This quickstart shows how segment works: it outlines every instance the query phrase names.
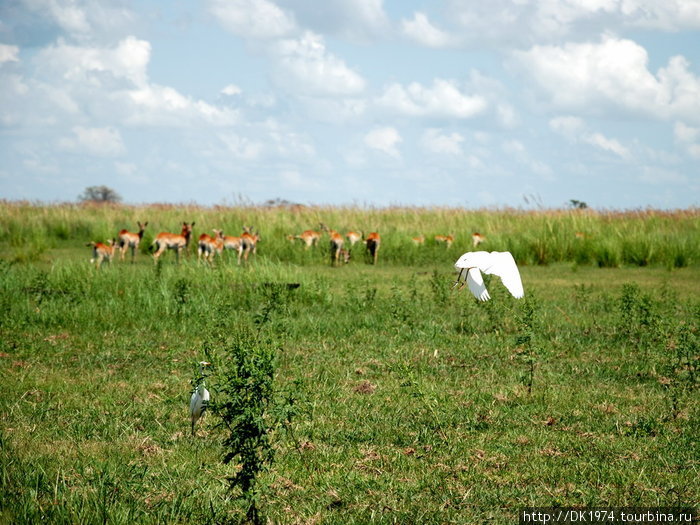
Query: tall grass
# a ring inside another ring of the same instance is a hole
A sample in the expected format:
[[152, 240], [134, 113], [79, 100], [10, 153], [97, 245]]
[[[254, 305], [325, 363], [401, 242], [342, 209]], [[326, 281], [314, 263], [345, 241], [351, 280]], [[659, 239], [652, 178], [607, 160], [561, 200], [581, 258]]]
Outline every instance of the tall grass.
[[[5, 201], [0, 204], [0, 243], [17, 261], [40, 260], [46, 251], [68, 243], [78, 243], [113, 238], [122, 227], [134, 231], [137, 220], [150, 221], [140, 250], [147, 251], [155, 234], [162, 231], [179, 232], [182, 221], [196, 221], [196, 235], [219, 228], [229, 235], [239, 235], [244, 225], [254, 227], [261, 233], [260, 250], [270, 260], [305, 265], [328, 259], [324, 254], [327, 238], [322, 241], [321, 249], [308, 252], [289, 242], [285, 237], [312, 228], [316, 230], [321, 222], [341, 232], [351, 229], [365, 232], [377, 231], [383, 236], [379, 259], [385, 264], [408, 265], [427, 263], [446, 251], [431, 239], [438, 234], [453, 234], [456, 242], [447, 252], [453, 258], [471, 248], [471, 233], [478, 231], [488, 239], [480, 248], [492, 251], [510, 250], [521, 264], [539, 265], [560, 262], [571, 262], [605, 267], [661, 265], [668, 267], [683, 267], [700, 261], [700, 209], [670, 211], [648, 210], [624, 211], [562, 210], [529, 211], [513, 209], [401, 208], [321, 207], [257, 207], [253, 206], [213, 207], [162, 205], [131, 206], [117, 205], [40, 205]], [[414, 247], [411, 237], [425, 234], [426, 246]], [[361, 246], [357, 245], [352, 256], [357, 260], [362, 258]]]

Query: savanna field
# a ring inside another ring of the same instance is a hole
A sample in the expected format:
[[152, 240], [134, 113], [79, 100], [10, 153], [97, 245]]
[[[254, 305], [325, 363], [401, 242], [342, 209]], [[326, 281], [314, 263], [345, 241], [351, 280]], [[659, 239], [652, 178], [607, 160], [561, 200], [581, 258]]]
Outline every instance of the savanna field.
[[[0, 368], [2, 375], [0, 442], [0, 523], [237, 523], [246, 520], [254, 503], [257, 521], [275, 523], [516, 523], [522, 507], [696, 507], [700, 499], [700, 428], [698, 323], [700, 319], [700, 210], [656, 211], [544, 210], [540, 211], [389, 208], [130, 206], [48, 205], [4, 202], [0, 204]], [[519, 265], [526, 298], [513, 299], [495, 276], [485, 280], [493, 300], [479, 304], [467, 289], [453, 290], [455, 259], [472, 248], [473, 231], [486, 237], [479, 250], [510, 251]], [[379, 232], [382, 239], [376, 266], [367, 259], [362, 242], [354, 245], [349, 263], [331, 267], [328, 233], [311, 249], [288, 237], [321, 224], [339, 231]], [[197, 261], [196, 238], [217, 228], [237, 237], [246, 225], [259, 234], [256, 253], [239, 266], [234, 251], [215, 256], [211, 264]], [[137, 221], [149, 222], [132, 264], [128, 254], [96, 269], [88, 242], [114, 238], [121, 229], [137, 232]], [[193, 241], [178, 265], [171, 250], [155, 265], [149, 247], [158, 232], [179, 233], [183, 222], [195, 222]], [[212, 405], [191, 436], [188, 407], [200, 360], [210, 362], [206, 379]], [[247, 467], [244, 430], [265, 434], [256, 444], [262, 463]], [[248, 427], [238, 425], [260, 399], [265, 400]], [[254, 491], [235, 482], [253, 468]], [[452, 246], [434, 242], [435, 235], [453, 235]]]

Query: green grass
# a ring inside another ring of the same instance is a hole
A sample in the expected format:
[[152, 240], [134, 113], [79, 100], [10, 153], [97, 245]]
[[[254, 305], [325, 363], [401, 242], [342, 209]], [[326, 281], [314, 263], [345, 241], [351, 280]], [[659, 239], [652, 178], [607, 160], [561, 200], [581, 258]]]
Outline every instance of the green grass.
[[[690, 506], [700, 501], [698, 447], [700, 412], [697, 385], [700, 268], [695, 263], [674, 269], [652, 257], [646, 266], [620, 258], [617, 265], [571, 262], [520, 266], [527, 296], [535, 300], [534, 356], [536, 365], [531, 396], [526, 387], [528, 364], [518, 341], [523, 302], [512, 299], [494, 277], [489, 286], [493, 301], [478, 305], [466, 291], [450, 291], [457, 252], [430, 247], [431, 259], [418, 252], [403, 259], [394, 251], [404, 245], [388, 236], [376, 268], [356, 258], [343, 268], [330, 268], [324, 255], [286, 244], [283, 236], [264, 235], [257, 258], [245, 267], [219, 260], [212, 269], [188, 259], [176, 267], [171, 253], [158, 268], [142, 253], [135, 264], [117, 262], [98, 270], [88, 264], [89, 250], [68, 233], [35, 258], [19, 260], [8, 237], [0, 245], [0, 371], [5, 383], [0, 400], [0, 522], [220, 523], [243, 518], [243, 510], [227, 489], [234, 466], [222, 464], [224, 430], [212, 413], [201, 420], [196, 439], [190, 438], [187, 408], [194, 366], [210, 348], [214, 364], [208, 384], [216, 399], [222, 355], [211, 341], [243, 329], [259, 330], [278, 344], [276, 386], [282, 390], [298, 382], [299, 414], [289, 432], [275, 433], [276, 462], [263, 478], [262, 512], [275, 523], [514, 523], [519, 508], [527, 506]], [[389, 218], [407, 232], [422, 219], [407, 214]], [[67, 232], [98, 226], [87, 220], [80, 225], [66, 221]], [[494, 224], [504, 225], [510, 218], [483, 215]], [[452, 215], [444, 214], [444, 231], [450, 231]], [[277, 217], [280, 232], [288, 218]]]

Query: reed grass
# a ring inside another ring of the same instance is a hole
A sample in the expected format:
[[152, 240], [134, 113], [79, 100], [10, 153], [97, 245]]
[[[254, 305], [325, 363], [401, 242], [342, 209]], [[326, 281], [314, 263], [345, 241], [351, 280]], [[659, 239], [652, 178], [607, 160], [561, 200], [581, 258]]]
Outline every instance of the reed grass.
[[[669, 267], [682, 267], [700, 261], [700, 209], [670, 211], [652, 210], [613, 211], [575, 210], [550, 210], [426, 208], [288, 207], [160, 205], [129, 206], [123, 205], [47, 205], [5, 201], [0, 204], [0, 243], [18, 261], [39, 260], [46, 251], [68, 242], [75, 243], [106, 240], [115, 237], [122, 228], [134, 231], [138, 220], [150, 222], [140, 250], [146, 252], [156, 233], [163, 231], [178, 233], [183, 221], [194, 222], [196, 235], [219, 227], [228, 235], [240, 235], [243, 226], [253, 226], [261, 235], [260, 250], [271, 260], [304, 265], [321, 261], [326, 242], [322, 241], [322, 249], [308, 254], [285, 238], [307, 229], [319, 229], [320, 223], [342, 232], [352, 229], [368, 233], [375, 230], [382, 235], [381, 260], [385, 264], [406, 265], [427, 263], [446, 250], [433, 241], [434, 236], [452, 234], [456, 240], [448, 252], [453, 257], [471, 249], [471, 234], [476, 231], [486, 236], [487, 241], [478, 248], [492, 251], [511, 251], [520, 264], [544, 264], [568, 262], [606, 267], [659, 265]], [[425, 235], [425, 246], [414, 247], [411, 237]]]

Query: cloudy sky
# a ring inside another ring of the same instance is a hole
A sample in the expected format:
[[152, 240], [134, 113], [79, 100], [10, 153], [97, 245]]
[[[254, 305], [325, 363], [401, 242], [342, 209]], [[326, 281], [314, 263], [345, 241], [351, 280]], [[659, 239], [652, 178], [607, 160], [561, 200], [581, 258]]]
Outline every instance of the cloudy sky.
[[2, 0], [0, 8], [0, 198], [73, 202], [86, 186], [104, 184], [115, 189], [127, 203], [158, 202], [224, 204], [282, 199], [308, 204], [563, 207], [573, 198], [597, 208], [681, 208], [700, 205], [700, 0], [203, 0], [199, 2], [143, 0]]

